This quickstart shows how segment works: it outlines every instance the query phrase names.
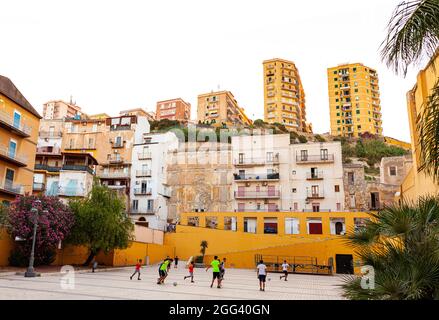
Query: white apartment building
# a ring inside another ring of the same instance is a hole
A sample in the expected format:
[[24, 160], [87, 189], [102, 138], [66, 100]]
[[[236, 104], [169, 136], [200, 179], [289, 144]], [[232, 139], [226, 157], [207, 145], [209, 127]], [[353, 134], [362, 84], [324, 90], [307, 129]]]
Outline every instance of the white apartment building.
[[149, 228], [164, 230], [168, 222], [168, 199], [171, 195], [166, 180], [167, 157], [168, 151], [176, 150], [178, 147], [178, 139], [175, 134], [171, 132], [157, 134], [153, 133], [145, 133], [140, 136], [136, 135], [132, 151], [131, 183], [130, 194], [131, 203], [129, 213], [136, 222], [145, 223]]
[[280, 211], [293, 211], [297, 212], [314, 211], [344, 211], [343, 172], [341, 154], [341, 146], [340, 142], [294, 144], [290, 144], [290, 138], [288, 134], [283, 135], [266, 135], [238, 136], [232, 137], [232, 154], [234, 169], [234, 177], [232, 190], [234, 201], [234, 210], [240, 212], [265, 211], [269, 212]]

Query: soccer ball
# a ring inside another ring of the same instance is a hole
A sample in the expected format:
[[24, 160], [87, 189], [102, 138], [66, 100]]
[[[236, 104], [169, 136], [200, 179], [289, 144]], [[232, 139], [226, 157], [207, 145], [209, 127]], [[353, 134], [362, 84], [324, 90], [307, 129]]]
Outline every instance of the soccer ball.
[[174, 282], [173, 285], [176, 286], [177, 286], [177, 282]]

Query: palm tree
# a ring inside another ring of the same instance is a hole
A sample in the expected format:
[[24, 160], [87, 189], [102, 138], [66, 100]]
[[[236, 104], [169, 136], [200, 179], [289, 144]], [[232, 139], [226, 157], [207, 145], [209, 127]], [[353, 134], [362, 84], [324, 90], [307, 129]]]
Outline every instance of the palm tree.
[[372, 219], [363, 229], [350, 233], [347, 240], [348, 244], [354, 247], [356, 253], [360, 258], [364, 265], [372, 266], [374, 271], [374, 289], [363, 289], [361, 285], [361, 279], [353, 276], [347, 276], [343, 285], [344, 297], [351, 299], [377, 299], [382, 300], [439, 299], [439, 196], [421, 198], [415, 203], [404, 203], [386, 208], [380, 212], [372, 215]]
[[[401, 73], [405, 76], [409, 65], [417, 65], [426, 58], [432, 58], [438, 53], [439, 35], [439, 0], [412, 0], [410, 1], [404, 1], [397, 6], [388, 25], [388, 34], [385, 40], [383, 41], [381, 55], [384, 62], [397, 73]], [[439, 80], [433, 88], [430, 96], [422, 114], [418, 117], [417, 122], [419, 133], [419, 141], [420, 147], [423, 152], [421, 153], [420, 170], [425, 170], [435, 181], [439, 182]]]

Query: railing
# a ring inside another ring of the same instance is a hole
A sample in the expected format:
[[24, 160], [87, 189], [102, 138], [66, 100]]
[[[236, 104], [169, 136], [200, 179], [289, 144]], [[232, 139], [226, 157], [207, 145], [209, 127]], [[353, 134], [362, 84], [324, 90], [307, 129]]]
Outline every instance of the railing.
[[275, 154], [272, 158], [249, 158], [235, 159], [234, 161], [234, 165], [238, 166], [243, 165], [261, 165], [278, 164], [279, 162], [279, 154]]
[[65, 196], [78, 196], [80, 197], [85, 196], [85, 190], [81, 189], [83, 188], [75, 187], [60, 187], [59, 190], [58, 195]]
[[100, 179], [101, 178], [129, 178], [130, 176], [130, 174], [126, 172], [103, 172], [99, 174]]
[[323, 179], [323, 172], [321, 171], [317, 171], [319, 172], [315, 172], [313, 173], [311, 172], [307, 172], [306, 179], [309, 180], [319, 180]]
[[25, 156], [20, 156], [16, 155], [16, 152], [14, 153], [11, 152], [7, 147], [3, 146], [0, 145], [0, 156], [2, 156], [23, 164], [26, 165], [27, 161], [28, 158]]
[[332, 210], [330, 209], [325, 209], [319, 208], [318, 211], [316, 211], [313, 209], [303, 209], [302, 212], [308, 212], [306, 213], [311, 212], [332, 212]]
[[152, 153], [150, 152], [141, 152], [143, 153], [138, 153], [138, 160], [142, 160], [151, 159], [152, 157]]
[[70, 145], [65, 147], [65, 150], [89, 150], [96, 149], [96, 144], [91, 144], [87, 145], [81, 144], [77, 144], [79, 145]]
[[24, 193], [24, 189], [22, 185], [14, 184], [10, 181], [5, 181], [4, 183], [0, 182], [0, 190], [4, 190], [11, 193], [18, 194], [22, 194]]
[[238, 212], [279, 212], [281, 211], [277, 208], [272, 209], [266, 208], [259, 208], [253, 207], [255, 208], [251, 208], [245, 207], [247, 208], [239, 208], [235, 211]]
[[62, 168], [62, 170], [82, 171], [86, 171], [93, 175], [94, 174], [94, 170], [91, 168], [87, 166], [83, 165], [63, 165]]
[[41, 191], [45, 189], [45, 184], [43, 183], [38, 183], [34, 182], [33, 185], [33, 190], [36, 191]]
[[0, 123], [3, 123], [21, 133], [21, 135], [28, 136], [32, 135], [31, 134], [32, 128], [23, 124], [21, 124], [22, 120], [23, 119], [20, 119], [20, 123], [18, 125], [14, 122], [13, 117], [4, 111], [0, 111]]
[[241, 180], [245, 181], [252, 180], [279, 180], [279, 173], [272, 173], [270, 174], [249, 174], [239, 175], [235, 174], [234, 176], [234, 180]]
[[296, 162], [298, 163], [317, 162], [333, 162], [334, 160], [334, 154], [325, 154], [323, 155], [297, 155], [296, 158]]
[[131, 130], [131, 124], [126, 124], [128, 125], [111, 125], [110, 127], [110, 131], [118, 131], [127, 130]]
[[108, 160], [109, 163], [120, 163], [124, 162], [124, 158], [122, 157], [110, 157]]
[[130, 213], [132, 215], [154, 215], [155, 213], [155, 209], [153, 208], [148, 208], [144, 209], [138, 208], [137, 209], [131, 208]]
[[315, 191], [313, 192], [312, 190], [308, 190], [307, 193], [307, 198], [310, 199], [320, 199], [324, 198], [324, 192], [319, 190], [320, 191]]
[[125, 144], [125, 141], [121, 141], [119, 142], [115, 141], [111, 141], [112, 147], [113, 148], [123, 148]]
[[37, 147], [36, 152], [37, 154], [41, 154], [56, 155], [61, 154], [61, 149], [57, 147]]
[[151, 175], [151, 170], [136, 170], [136, 177], [150, 177]]
[[278, 190], [266, 190], [262, 191], [235, 191], [234, 194], [235, 198], [279, 198], [280, 196], [280, 191]]
[[42, 138], [57, 138], [62, 137], [62, 132], [58, 131], [59, 132], [42, 131], [39, 132], [39, 137]]
[[152, 193], [152, 189], [150, 188], [134, 188], [134, 194], [137, 195], [151, 195]]
[[36, 169], [34, 170], [45, 170], [51, 172], [59, 172], [61, 168], [62, 167], [55, 167], [44, 164], [35, 164], [34, 168]]

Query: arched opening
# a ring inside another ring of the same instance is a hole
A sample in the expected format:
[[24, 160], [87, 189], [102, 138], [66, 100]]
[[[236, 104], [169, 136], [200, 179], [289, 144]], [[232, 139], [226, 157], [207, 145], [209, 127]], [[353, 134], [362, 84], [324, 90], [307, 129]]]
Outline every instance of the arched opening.
[[337, 235], [340, 235], [343, 231], [343, 224], [340, 222], [336, 222], [335, 225], [335, 231]]

